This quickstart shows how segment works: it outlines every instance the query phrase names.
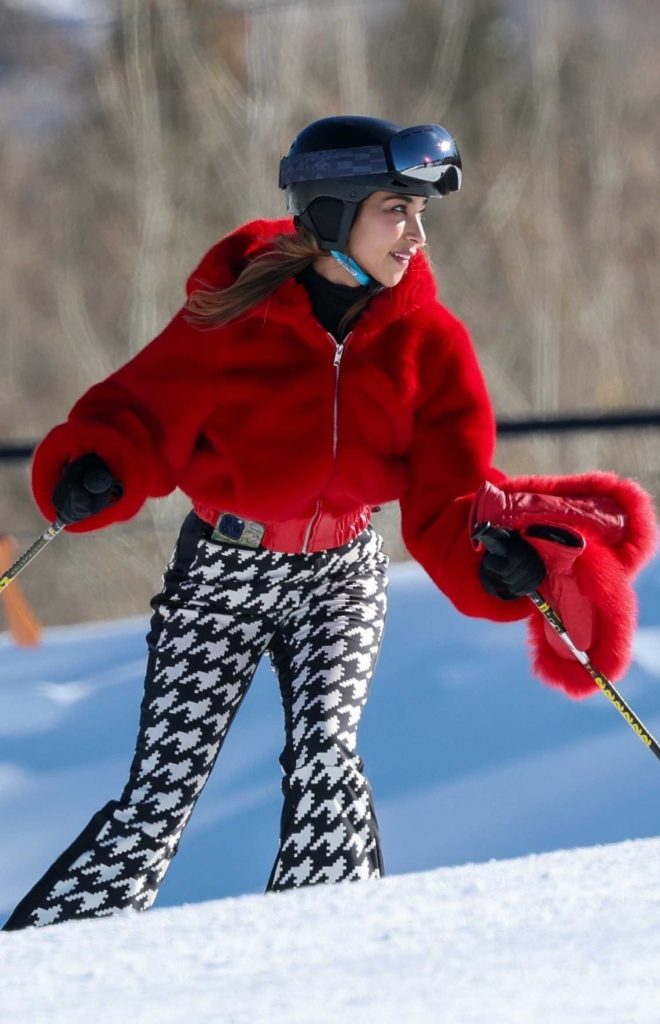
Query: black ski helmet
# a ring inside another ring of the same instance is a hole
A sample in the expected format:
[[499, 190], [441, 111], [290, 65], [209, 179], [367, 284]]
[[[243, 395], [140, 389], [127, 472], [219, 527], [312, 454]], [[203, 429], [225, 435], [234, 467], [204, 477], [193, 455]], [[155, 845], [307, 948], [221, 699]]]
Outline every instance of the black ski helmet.
[[430, 124], [406, 128], [386, 120], [361, 116], [333, 116], [311, 122], [294, 139], [287, 156], [280, 161], [279, 187], [286, 190], [288, 211], [293, 215], [296, 224], [301, 223], [315, 235], [322, 249], [345, 251], [359, 204], [375, 191], [385, 190], [401, 194], [432, 197], [441, 197], [460, 188], [462, 172], [461, 158], [457, 146], [449, 132], [440, 125]]

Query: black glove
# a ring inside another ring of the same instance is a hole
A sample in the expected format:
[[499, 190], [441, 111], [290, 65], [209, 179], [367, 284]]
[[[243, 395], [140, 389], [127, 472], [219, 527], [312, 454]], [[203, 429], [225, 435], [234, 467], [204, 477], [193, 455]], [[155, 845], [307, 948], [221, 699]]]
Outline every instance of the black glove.
[[[546, 573], [544, 562], [534, 547], [515, 532], [497, 529], [497, 533], [491, 529], [491, 537], [495, 535], [495, 547], [503, 553], [497, 554], [487, 550], [480, 565], [480, 581], [486, 592], [503, 600], [511, 600], [530, 593], [535, 590], [545, 577]], [[488, 548], [488, 542], [484, 538], [484, 542]]]
[[123, 494], [123, 487], [114, 477], [107, 465], [99, 456], [92, 452], [88, 452], [69, 463], [65, 468], [54, 490], [52, 499], [59, 519], [66, 524], [76, 523], [100, 512]]

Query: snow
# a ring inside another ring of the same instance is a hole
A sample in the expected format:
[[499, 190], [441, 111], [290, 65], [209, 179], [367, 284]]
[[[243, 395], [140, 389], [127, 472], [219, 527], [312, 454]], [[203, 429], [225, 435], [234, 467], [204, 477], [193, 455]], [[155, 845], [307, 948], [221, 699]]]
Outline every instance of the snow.
[[660, 953], [656, 930], [660, 905], [660, 840], [654, 839], [432, 871], [368, 882], [321, 886], [279, 894], [253, 895], [106, 919], [0, 935], [0, 1006], [10, 1024], [88, 1024], [145, 1024], [193, 1021], [198, 1024], [328, 1024], [333, 1021], [366, 1024], [500, 1024], [653, 1024], [660, 1019]]
[[[531, 677], [523, 628], [467, 619], [455, 611], [417, 565], [392, 566], [389, 611], [385, 639], [360, 729], [360, 749], [374, 793], [388, 875], [658, 835], [660, 818], [657, 799], [660, 765], [601, 693], [577, 703]], [[3, 824], [0, 852], [0, 921], [99, 808], [123, 788], [133, 749], [145, 661], [147, 617], [48, 629], [42, 648], [21, 651], [0, 635], [0, 812]], [[236, 719], [158, 897], [160, 906], [262, 892], [274, 860], [281, 807], [279, 754], [283, 743], [282, 711], [275, 676], [264, 659]], [[635, 664], [619, 688], [650, 731], [660, 736], [660, 631], [656, 612], [660, 595], [660, 560], [649, 565], [639, 583], [641, 618], [635, 646]]]
[[[374, 793], [388, 877], [378, 882], [343, 884], [263, 896], [277, 844], [282, 716], [276, 680], [267, 660], [261, 664], [151, 912], [0, 935], [0, 1018], [13, 1024], [98, 1022], [256, 1022], [405, 1021], [444, 1024], [591, 1024], [660, 1024], [658, 913], [660, 909], [659, 764], [601, 693], [577, 703], [530, 676], [523, 628], [470, 620], [457, 613], [415, 564], [392, 567], [387, 632], [360, 730], [360, 749]], [[37, 650], [20, 650], [0, 635], [0, 911], [2, 918], [101, 806], [122, 788], [132, 753], [145, 659], [146, 617], [49, 629]], [[633, 667], [619, 688], [652, 733], [660, 735], [659, 559], [639, 579], [640, 620]]]

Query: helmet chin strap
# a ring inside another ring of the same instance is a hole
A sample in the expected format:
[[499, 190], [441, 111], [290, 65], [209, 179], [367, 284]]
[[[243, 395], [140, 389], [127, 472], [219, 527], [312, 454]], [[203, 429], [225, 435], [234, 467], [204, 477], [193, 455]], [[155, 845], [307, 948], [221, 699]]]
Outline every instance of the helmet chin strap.
[[353, 258], [338, 250], [330, 250], [331, 254], [341, 266], [349, 272], [358, 282], [361, 286], [367, 286], [373, 282], [376, 283], [374, 279], [362, 269], [359, 265]]

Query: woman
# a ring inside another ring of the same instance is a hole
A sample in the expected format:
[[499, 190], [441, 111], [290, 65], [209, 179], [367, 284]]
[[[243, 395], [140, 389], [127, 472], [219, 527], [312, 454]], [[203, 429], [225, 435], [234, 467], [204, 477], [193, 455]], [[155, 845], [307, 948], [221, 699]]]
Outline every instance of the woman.
[[466, 330], [439, 301], [425, 255], [423, 219], [428, 202], [461, 187], [461, 160], [453, 138], [438, 124], [405, 129], [380, 119], [335, 116], [312, 123], [297, 136], [279, 171], [292, 219], [245, 223], [211, 249], [188, 282], [188, 301], [161, 334], [126, 365], [84, 394], [64, 423], [49, 433], [34, 456], [33, 483], [36, 500], [48, 519], [58, 514], [75, 533], [131, 518], [146, 500], [181, 488], [193, 501], [153, 608], [139, 735], [129, 778], [121, 797], [104, 806], [13, 912], [8, 929], [149, 908], [261, 657], [267, 652], [278, 676], [285, 718], [280, 845], [267, 888], [274, 891], [310, 884], [382, 876], [383, 864], [371, 794], [356, 747], [356, 734], [381, 642], [386, 606], [386, 557], [369, 517], [381, 503], [400, 499], [406, 545], [446, 594], [466, 613], [506, 621], [529, 615], [523, 596], [539, 585], [546, 571], [537, 547], [509, 527], [503, 556], [484, 555], [469, 537], [475, 494], [492, 500], [508, 482], [491, 465], [495, 432], [490, 403]]

